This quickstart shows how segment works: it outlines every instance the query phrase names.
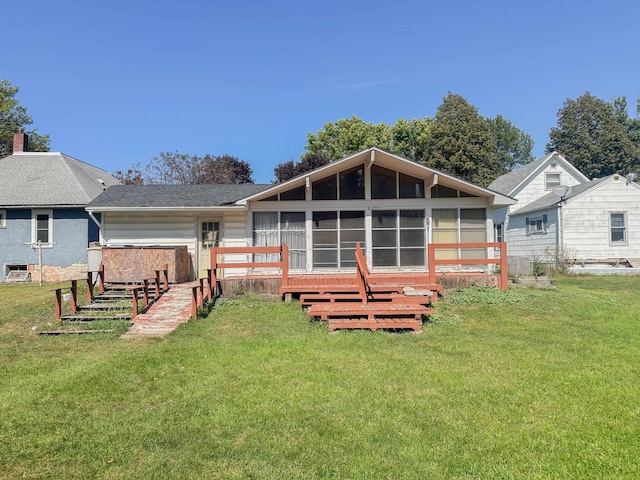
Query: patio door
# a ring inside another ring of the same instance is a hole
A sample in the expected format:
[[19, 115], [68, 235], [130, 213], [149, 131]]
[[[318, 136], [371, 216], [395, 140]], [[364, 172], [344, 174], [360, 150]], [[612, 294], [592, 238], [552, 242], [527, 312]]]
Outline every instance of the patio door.
[[210, 268], [210, 249], [215, 246], [218, 246], [220, 235], [220, 221], [216, 219], [200, 220], [198, 254], [198, 277], [202, 278], [206, 277], [206, 270]]

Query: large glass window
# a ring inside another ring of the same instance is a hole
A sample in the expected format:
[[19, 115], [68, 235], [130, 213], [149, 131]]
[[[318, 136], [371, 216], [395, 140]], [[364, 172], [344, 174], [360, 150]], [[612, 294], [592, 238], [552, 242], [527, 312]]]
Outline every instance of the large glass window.
[[[486, 242], [486, 210], [482, 208], [478, 209], [434, 209], [432, 212], [433, 221], [432, 226], [432, 243], [469, 243]], [[480, 258], [485, 256], [485, 249], [464, 249], [453, 248], [449, 249], [436, 249], [436, 259], [475, 258]]]
[[[285, 243], [289, 248], [289, 254], [288, 258], [290, 268], [295, 269], [306, 269], [306, 249], [305, 216], [304, 212], [262, 212], [255, 212], [253, 217], [254, 221], [253, 229], [253, 238], [254, 246], [278, 246]], [[257, 254], [254, 261], [279, 261], [277, 254]]]
[[294, 189], [283, 192], [280, 195], [280, 200], [284, 201], [305, 200], [305, 187], [304, 185]]
[[312, 200], [337, 200], [337, 182], [336, 177], [337, 176], [333, 175], [317, 181], [312, 182]]
[[359, 166], [339, 173], [340, 190], [339, 195], [341, 200], [356, 199], [365, 199], [364, 176], [364, 165]]
[[399, 193], [400, 198], [425, 198], [424, 184], [424, 180], [419, 178], [408, 175], [399, 172]]
[[402, 266], [420, 266], [425, 265], [425, 241], [424, 210], [377, 210], [372, 212], [372, 266], [377, 267]]
[[397, 198], [396, 187], [396, 172], [392, 170], [376, 165], [373, 165], [371, 169], [371, 196], [375, 199], [393, 199]]
[[313, 268], [351, 269], [355, 267], [355, 244], [359, 242], [364, 249], [365, 235], [364, 211], [342, 211], [340, 212], [313, 212]]

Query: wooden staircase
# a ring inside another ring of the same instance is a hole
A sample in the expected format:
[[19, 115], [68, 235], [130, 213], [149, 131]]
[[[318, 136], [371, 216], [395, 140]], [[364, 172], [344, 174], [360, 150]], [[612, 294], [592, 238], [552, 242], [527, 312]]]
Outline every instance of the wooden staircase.
[[368, 329], [374, 331], [379, 329], [410, 330], [417, 332], [421, 330], [423, 316], [434, 313], [433, 304], [442, 288], [439, 284], [422, 289], [411, 289], [399, 284], [385, 284], [371, 281], [374, 276], [368, 269], [364, 255], [358, 243], [356, 249], [356, 277], [353, 286], [341, 285], [331, 291], [325, 289], [321, 292], [303, 293], [300, 297], [300, 303], [307, 311], [307, 315], [326, 321], [330, 332], [343, 329]]

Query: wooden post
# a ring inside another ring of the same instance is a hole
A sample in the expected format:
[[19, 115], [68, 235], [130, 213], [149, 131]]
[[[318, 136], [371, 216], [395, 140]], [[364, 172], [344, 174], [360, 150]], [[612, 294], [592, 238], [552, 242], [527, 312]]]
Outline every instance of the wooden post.
[[204, 281], [204, 279], [200, 277], [199, 282], [199, 306], [201, 307], [204, 305], [205, 301]]
[[507, 246], [506, 242], [500, 242], [500, 278], [501, 290], [506, 291], [508, 288], [508, 267]]
[[196, 319], [197, 317], [197, 310], [198, 306], [197, 304], [198, 290], [199, 286], [196, 286], [192, 287], [192, 291], [191, 312], [191, 318]]
[[168, 290], [169, 286], [168, 285], [168, 264], [164, 264], [163, 266], [164, 280], [164, 290]]
[[285, 243], [281, 247], [281, 256], [282, 268], [281, 266], [282, 274], [281, 287], [288, 287], [288, 269], [289, 271], [288, 264], [288, 247]]
[[134, 287], [131, 289], [132, 293], [132, 318], [136, 317], [138, 313], [138, 293], [139, 287]]
[[143, 282], [143, 293], [144, 305], [146, 308], [149, 304], [149, 294], [148, 283], [148, 279], [144, 279]]
[[93, 277], [92, 272], [89, 271], [87, 274], [87, 280], [86, 278], [87, 284], [87, 299], [88, 303], [92, 303], [93, 299]]
[[61, 289], [59, 288], [55, 290], [55, 317], [56, 321], [61, 319], [62, 307], [62, 296]]
[[428, 245], [428, 280], [430, 284], [436, 284], [435, 257], [435, 245], [432, 243]]
[[207, 295], [209, 300], [213, 299], [215, 289], [212, 285], [212, 273], [211, 269], [206, 269], [207, 275], [207, 291], [208, 289]]
[[155, 270], [155, 298], [158, 298], [160, 295], [160, 270]]
[[104, 268], [104, 264], [101, 263], [99, 267], [98, 274], [98, 278], [99, 294], [104, 294], [104, 281], [105, 277]]
[[71, 280], [71, 313], [74, 314], [77, 312], [77, 280]]

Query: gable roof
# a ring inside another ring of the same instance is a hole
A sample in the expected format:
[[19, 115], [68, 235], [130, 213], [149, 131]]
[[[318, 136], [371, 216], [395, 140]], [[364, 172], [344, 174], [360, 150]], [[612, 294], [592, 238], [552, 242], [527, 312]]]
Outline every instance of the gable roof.
[[103, 170], [61, 153], [51, 152], [17, 152], [0, 160], [0, 207], [83, 207], [100, 194], [105, 188], [119, 183], [115, 177]]
[[143, 209], [187, 209], [210, 208], [220, 206], [230, 206], [239, 200], [269, 188], [272, 185], [256, 184], [199, 184], [197, 185], [117, 185], [109, 188], [87, 205], [87, 210], [97, 211]]
[[487, 188], [506, 195], [511, 195], [516, 191], [519, 186], [523, 184], [529, 179], [545, 168], [547, 164], [554, 162], [561, 163], [565, 169], [572, 173], [584, 183], [589, 179], [578, 170], [561, 155], [555, 151], [534, 161], [524, 165], [514, 170], [495, 179]]
[[612, 178], [614, 175], [597, 179], [596, 179], [571, 187], [569, 193], [562, 198], [552, 192], [538, 199], [513, 213], [512, 216], [516, 216], [546, 209], [558, 205], [562, 199], [562, 201], [568, 201], [590, 190], [595, 188], [599, 185]]
[[271, 186], [266, 190], [243, 200], [241, 203], [263, 199], [282, 192], [305, 185], [307, 181], [311, 182], [325, 178], [329, 175], [364, 164], [366, 169], [373, 165], [378, 165], [420, 178], [425, 179], [428, 189], [437, 184], [460, 190], [483, 197], [488, 197], [491, 205], [496, 206], [511, 205], [516, 204], [515, 200], [503, 194], [456, 177], [436, 170], [400, 156], [385, 151], [376, 147], [372, 147], [335, 161], [282, 183]]

